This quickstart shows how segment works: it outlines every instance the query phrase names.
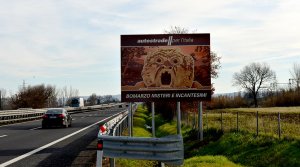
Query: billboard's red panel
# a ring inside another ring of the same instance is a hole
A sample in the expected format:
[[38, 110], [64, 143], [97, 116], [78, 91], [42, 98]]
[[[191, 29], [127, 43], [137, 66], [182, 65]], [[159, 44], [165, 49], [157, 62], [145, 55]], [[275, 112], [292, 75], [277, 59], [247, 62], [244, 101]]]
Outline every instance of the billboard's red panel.
[[211, 87], [210, 64], [210, 34], [163, 34], [161, 35], [121, 35], [121, 94], [122, 102], [143, 102], [166, 101], [211, 101]]

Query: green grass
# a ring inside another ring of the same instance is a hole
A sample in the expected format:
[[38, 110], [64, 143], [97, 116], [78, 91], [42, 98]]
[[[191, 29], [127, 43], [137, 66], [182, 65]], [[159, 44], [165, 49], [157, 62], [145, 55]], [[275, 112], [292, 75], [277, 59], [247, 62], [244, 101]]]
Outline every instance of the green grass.
[[[138, 107], [133, 119], [133, 136], [136, 137], [152, 137], [152, 133], [146, 128], [146, 120], [152, 115], [148, 112], [147, 108], [144, 108], [140, 105], [138, 105]], [[116, 159], [116, 164], [121, 166], [124, 167], [140, 166], [144, 167], [145, 166], [154, 166], [158, 164], [157, 162], [151, 161], [140, 160], [124, 159]], [[122, 136], [128, 136], [128, 128], [123, 132]]]
[[214, 155], [216, 156], [196, 156], [188, 159], [184, 161], [184, 162], [183, 166], [188, 167], [197, 167], [201, 166], [208, 167], [242, 167], [242, 165], [237, 165], [230, 161], [224, 156]]
[[299, 106], [297, 107], [277, 107], [259, 108], [235, 108], [219, 109], [215, 109], [210, 111], [225, 112], [239, 112], [252, 113], [256, 113], [258, 110], [261, 113], [267, 113], [265, 114], [272, 113], [276, 113], [281, 112], [279, 113], [299, 114], [300, 112], [300, 108]]
[[[236, 124], [236, 115], [230, 113], [223, 115], [223, 128], [228, 130], [224, 133], [220, 127], [220, 116], [216, 113], [212, 113], [208, 115], [208, 121], [209, 127], [207, 130], [206, 121], [206, 115], [203, 115], [204, 133], [204, 140], [200, 142], [197, 138], [197, 131], [191, 127], [192, 117], [191, 115], [189, 116], [190, 120], [188, 126], [186, 120], [183, 120], [181, 126], [181, 132], [184, 139], [184, 154], [185, 158], [183, 166], [190, 167], [205, 166], [210, 167], [253, 166], [300, 166], [300, 141], [296, 138], [292, 136], [286, 136], [279, 139], [277, 135], [272, 133], [265, 133], [264, 129], [260, 129], [260, 133], [257, 137], [255, 133], [247, 131], [256, 126], [255, 119], [246, 115], [242, 115], [238, 119], [242, 122], [239, 124], [240, 132], [235, 132]], [[151, 113], [148, 112], [146, 108], [139, 106], [134, 118], [134, 125], [133, 132], [135, 137], [152, 137], [150, 130], [145, 127], [145, 124], [151, 126]], [[177, 134], [177, 121], [165, 121], [161, 115], [155, 115], [155, 119], [156, 137], [161, 137], [174, 134]], [[121, 166], [157, 166], [158, 162], [139, 160], [116, 159], [117, 164]], [[275, 120], [264, 120], [262, 119], [259, 126], [265, 126]], [[128, 131], [127, 129], [123, 135], [127, 135]], [[288, 128], [288, 126], [283, 128], [283, 129]]]
[[240, 133], [231, 132], [223, 135], [218, 141], [212, 142], [206, 146], [197, 148], [189, 152], [189, 157], [215, 155], [220, 155], [228, 158], [231, 162], [248, 166], [300, 166], [300, 140], [295, 141], [279, 140], [271, 136], [266, 135], [262, 135], [256, 136], [255, 134], [247, 132], [238, 132]]
[[[291, 114], [281, 113], [280, 118], [281, 138], [287, 138], [300, 139], [300, 113], [296, 114]], [[269, 113], [264, 112], [259, 114], [258, 125], [258, 129], [259, 133], [267, 134], [279, 138], [279, 134], [278, 113]], [[257, 117], [256, 113], [246, 112], [239, 112], [239, 118], [238, 116], [239, 121], [238, 125], [240, 130], [246, 130], [255, 134], [257, 130]], [[203, 114], [203, 129], [214, 128], [221, 130], [221, 113], [217, 110], [208, 110], [207, 113]], [[236, 110], [231, 110], [227, 109], [226, 113], [223, 112], [223, 118], [222, 123], [223, 121], [222, 130], [228, 132], [233, 130], [237, 130], [237, 114]], [[186, 119], [181, 122], [188, 126], [192, 126], [194, 118], [192, 113], [189, 113], [189, 123]], [[195, 117], [198, 118], [196, 113]], [[197, 125], [197, 119], [196, 120]]]
[[[152, 127], [152, 113], [148, 112], [146, 108], [139, 106], [134, 116], [133, 137], [152, 137], [150, 130], [146, 128], [145, 124]], [[240, 166], [233, 163], [229, 161], [226, 157], [220, 156], [205, 156], [200, 158], [196, 158], [192, 157], [191, 159], [186, 159], [183, 166], [200, 166], [198, 165], [211, 167], [226, 166]], [[177, 122], [173, 121], [169, 122], [163, 119], [161, 115], [155, 115], [155, 124], [156, 132], [155, 137], [161, 137], [169, 135], [177, 134]], [[194, 140], [195, 136], [195, 131], [191, 131], [191, 127], [181, 124], [181, 132], [184, 138], [185, 142], [185, 155], [188, 155], [187, 152], [193, 149], [195, 145], [200, 144], [199, 140]], [[116, 159], [116, 163], [121, 166], [127, 167], [136, 166], [157, 166], [159, 162], [140, 160], [120, 159]], [[206, 135], [205, 139], [208, 140], [217, 138], [214, 136]], [[128, 136], [128, 129], [126, 129], [123, 134], [123, 136]], [[215, 132], [218, 134], [218, 139], [221, 133]], [[191, 138], [191, 141], [186, 141]], [[210, 133], [214, 135], [216, 133]], [[192, 136], [192, 138], [189, 137]]]

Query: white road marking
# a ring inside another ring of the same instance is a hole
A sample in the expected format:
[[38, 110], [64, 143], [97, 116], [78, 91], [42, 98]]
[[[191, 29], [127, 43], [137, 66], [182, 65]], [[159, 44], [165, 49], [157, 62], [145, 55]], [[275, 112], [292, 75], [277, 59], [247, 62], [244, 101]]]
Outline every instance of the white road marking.
[[36, 127], [38, 128], [29, 129], [31, 130], [40, 129], [42, 127]]
[[86, 116], [82, 117], [82, 118], [86, 118], [84, 117]]
[[28, 121], [19, 123], [15, 123], [6, 125], [1, 125], [0, 128], [2, 127], [9, 126], [13, 125], [26, 123], [31, 122], [38, 121], [42, 121], [40, 120], [31, 120], [33, 121]]
[[0, 136], [0, 139], [2, 137], [6, 137], [8, 135], [4, 135]]
[[76, 134], [81, 132], [87, 129], [104, 121], [110, 118], [119, 114], [118, 112], [117, 114], [115, 114], [102, 120], [95, 123], [84, 128], [73, 133], [62, 138], [45, 145], [41, 147], [29, 152], [25, 154], [8, 161], [4, 163], [0, 164], [0, 167], [4, 167], [16, 162], [27, 157], [40, 151], [53, 145], [70, 137], [76, 135]]
[[88, 115], [91, 116], [93, 115]]

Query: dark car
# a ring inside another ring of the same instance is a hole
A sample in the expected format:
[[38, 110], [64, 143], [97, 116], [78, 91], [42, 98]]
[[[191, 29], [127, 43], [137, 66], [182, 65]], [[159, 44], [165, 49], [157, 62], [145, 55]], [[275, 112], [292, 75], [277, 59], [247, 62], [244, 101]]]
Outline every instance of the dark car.
[[58, 108], [56, 109], [51, 109], [47, 110], [47, 111], [43, 116], [42, 124], [42, 128], [45, 128], [53, 126], [63, 126], [67, 128], [67, 127], [72, 125], [72, 118], [65, 109]]

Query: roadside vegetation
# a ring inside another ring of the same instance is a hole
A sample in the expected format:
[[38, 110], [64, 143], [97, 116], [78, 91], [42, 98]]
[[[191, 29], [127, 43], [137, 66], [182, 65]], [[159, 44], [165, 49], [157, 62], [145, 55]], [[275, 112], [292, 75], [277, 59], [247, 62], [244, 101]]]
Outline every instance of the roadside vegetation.
[[[213, 167], [234, 166], [300, 166], [300, 141], [292, 136], [290, 137], [284, 137], [280, 139], [275, 135], [261, 131], [258, 136], [254, 133], [243, 128], [238, 133], [235, 126], [226, 130], [210, 126], [207, 128], [205, 121], [206, 113], [203, 116], [204, 141], [200, 142], [197, 138], [197, 129], [190, 124], [186, 124], [186, 120], [182, 120], [181, 130], [184, 140], [185, 158], [183, 167], [184, 166], [190, 167], [203, 166]], [[139, 105], [139, 106], [134, 117], [134, 122], [133, 133], [134, 137], [151, 137], [151, 129], [148, 129], [145, 125], [151, 126], [151, 113], [145, 108]], [[163, 119], [162, 114], [155, 115], [156, 137], [161, 137], [178, 133], [177, 132], [177, 125], [176, 121]], [[138, 160], [116, 159], [116, 163], [121, 166], [153, 166], [158, 165], [158, 162]], [[208, 113], [208, 123], [213, 125], [216, 120], [212, 119], [214, 116]], [[124, 130], [123, 136], [128, 136], [128, 130]], [[292, 112], [297, 112], [295, 108]], [[254, 112], [250, 110], [249, 113]]]

